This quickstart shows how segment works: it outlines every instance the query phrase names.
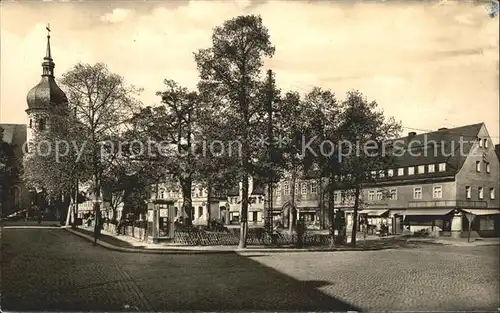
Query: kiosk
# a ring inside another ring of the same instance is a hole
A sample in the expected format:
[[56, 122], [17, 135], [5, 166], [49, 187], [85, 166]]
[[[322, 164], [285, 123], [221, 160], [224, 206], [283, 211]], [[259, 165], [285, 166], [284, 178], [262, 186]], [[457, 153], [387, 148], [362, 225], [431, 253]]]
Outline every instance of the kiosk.
[[175, 215], [174, 200], [169, 200], [157, 199], [159, 200], [154, 200], [148, 204], [147, 231], [148, 237], [148, 241], [152, 241], [154, 243], [161, 241], [169, 241], [174, 239], [174, 233], [175, 227], [174, 223], [175, 219]]

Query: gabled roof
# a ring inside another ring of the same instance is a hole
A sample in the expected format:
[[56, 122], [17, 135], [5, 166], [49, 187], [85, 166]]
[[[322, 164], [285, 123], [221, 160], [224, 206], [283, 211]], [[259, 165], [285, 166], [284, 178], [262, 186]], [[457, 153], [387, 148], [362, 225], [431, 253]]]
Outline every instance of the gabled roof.
[[265, 184], [263, 180], [260, 180], [256, 178], [254, 178], [253, 181], [253, 186], [251, 195], [264, 195], [265, 193]]
[[[419, 134], [410, 134], [407, 136], [389, 141], [394, 144], [400, 149], [399, 153], [391, 158], [391, 162], [388, 168], [394, 169], [394, 177], [386, 177], [382, 180], [394, 180], [453, 176], [461, 169], [474, 144], [479, 132], [484, 124], [478, 123], [449, 129], [442, 129], [431, 132]], [[407, 170], [403, 176], [397, 175], [397, 169], [431, 164], [436, 164], [435, 172], [415, 175], [407, 175]], [[311, 179], [318, 178], [321, 173], [317, 170], [311, 170], [304, 175], [303, 179]], [[437, 164], [446, 163], [446, 172], [439, 172]]]
[[400, 138], [393, 142], [406, 149], [404, 155], [393, 157], [393, 163], [395, 167], [404, 167], [442, 163], [446, 163], [457, 171], [461, 168], [464, 162], [476, 140], [483, 123], [475, 124], [448, 129], [443, 129], [427, 133], [418, 134]]

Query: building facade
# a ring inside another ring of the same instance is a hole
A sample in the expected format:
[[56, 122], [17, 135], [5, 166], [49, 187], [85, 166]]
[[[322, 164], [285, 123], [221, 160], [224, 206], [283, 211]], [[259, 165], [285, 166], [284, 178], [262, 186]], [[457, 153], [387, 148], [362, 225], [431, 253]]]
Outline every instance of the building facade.
[[24, 154], [24, 149], [27, 137], [27, 132], [26, 125], [22, 124], [0, 124], [0, 127], [3, 128], [1, 141], [10, 147], [12, 155], [12, 159], [9, 158], [9, 162], [11, 163], [7, 165], [12, 167], [12, 176], [4, 178], [0, 177], [2, 181], [0, 185], [0, 211], [4, 217], [5, 216], [15, 212], [21, 211], [29, 209], [31, 202], [31, 194], [20, 176], [21, 170], [21, 166]]
[[[371, 173], [374, 177], [374, 182], [363, 184], [360, 199], [359, 218], [365, 218], [374, 229], [385, 223], [392, 233], [401, 233], [405, 231], [417, 231], [423, 228], [434, 228], [441, 231], [442, 235], [460, 236], [468, 231], [469, 221], [472, 217], [471, 230], [483, 236], [498, 235], [500, 210], [499, 193], [500, 170], [499, 159], [491, 139], [484, 124], [480, 123], [451, 129], [442, 128], [437, 131], [423, 134], [409, 133], [407, 137], [398, 139], [406, 153], [393, 159], [393, 167], [385, 170]], [[331, 223], [328, 207], [329, 197], [324, 191], [328, 180], [309, 179], [296, 181], [295, 187], [295, 203], [297, 218], [303, 217], [309, 228], [327, 228]], [[354, 201], [353, 190], [336, 190], [334, 194], [334, 209], [346, 211], [347, 228], [351, 230]], [[282, 210], [292, 201], [291, 181], [281, 181], [274, 190], [273, 206], [276, 211]]]

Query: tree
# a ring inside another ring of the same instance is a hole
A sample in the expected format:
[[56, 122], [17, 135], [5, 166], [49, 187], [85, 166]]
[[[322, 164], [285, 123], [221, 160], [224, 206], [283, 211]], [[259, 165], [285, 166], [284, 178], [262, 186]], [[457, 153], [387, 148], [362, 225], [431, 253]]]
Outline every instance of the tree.
[[[315, 87], [311, 92], [306, 95], [303, 106], [307, 113], [305, 118], [309, 123], [307, 133], [309, 137], [307, 140], [312, 140], [313, 153], [306, 149], [306, 155], [309, 155], [309, 164], [314, 164], [317, 170], [317, 174], [319, 177], [318, 185], [320, 188], [320, 205], [323, 225], [326, 225], [325, 217], [329, 217], [330, 230], [333, 243], [334, 237], [334, 206], [335, 208], [334, 195], [339, 183], [334, 178], [339, 174], [340, 168], [336, 145], [339, 141], [341, 135], [338, 130], [340, 121], [339, 116], [343, 106], [337, 100], [334, 93], [329, 90], [325, 90]], [[328, 210], [325, 215], [325, 209], [324, 198], [325, 192], [328, 196]], [[326, 178], [326, 185], [325, 185], [322, 178]]]
[[[100, 198], [104, 170], [110, 166], [111, 158], [103, 147], [108, 140], [119, 138], [126, 127], [130, 122], [130, 118], [139, 109], [139, 103], [135, 98], [141, 91], [133, 86], [128, 86], [122, 77], [109, 71], [105, 64], [99, 63], [93, 65], [79, 63], [62, 75], [61, 83], [64, 87], [70, 104], [74, 107], [78, 121], [81, 126], [81, 135], [85, 140], [85, 149], [91, 158], [87, 161], [92, 178], [93, 193], [96, 198]], [[98, 202], [95, 207], [97, 216], [101, 213]]]
[[[0, 127], [0, 189], [0, 209], [3, 202], [8, 195], [10, 190], [14, 183], [15, 177], [17, 176], [15, 162], [15, 157], [14, 150], [12, 145], [8, 143], [3, 141], [3, 133], [4, 131], [2, 127]], [[4, 214], [7, 212], [1, 212]]]
[[166, 90], [157, 92], [157, 95], [161, 97], [162, 105], [155, 107], [146, 107], [134, 116], [133, 121], [139, 137], [153, 141], [152, 152], [139, 160], [154, 165], [158, 175], [156, 183], [165, 178], [167, 174], [172, 176], [180, 185], [183, 197], [183, 205], [182, 209], [188, 216], [186, 223], [190, 224], [192, 213], [192, 185], [199, 175], [199, 165], [200, 155], [195, 153], [197, 148], [195, 140], [199, 110], [198, 94], [181, 86], [172, 80], [166, 79], [164, 82]]
[[262, 69], [264, 57], [272, 57], [275, 50], [271, 43], [267, 28], [263, 24], [260, 16], [248, 15], [234, 18], [215, 28], [212, 37], [212, 47], [199, 50], [195, 55], [195, 59], [201, 80], [198, 85], [200, 92], [211, 93], [217, 102], [211, 104], [218, 108], [223, 121], [228, 121], [224, 130], [230, 129], [237, 135], [232, 139], [238, 139], [241, 144], [240, 168], [242, 175], [242, 196], [240, 238], [239, 248], [245, 248], [248, 226], [247, 220], [249, 193], [249, 178], [252, 173], [252, 161], [255, 154], [262, 151], [262, 147], [252, 146], [252, 140], [256, 134], [265, 134], [262, 123], [266, 110], [262, 110], [264, 105], [263, 97], [266, 84], [260, 77]]
[[[376, 180], [377, 176], [380, 171], [384, 171], [391, 166], [392, 159], [391, 154], [392, 148], [389, 139], [397, 137], [401, 130], [401, 125], [392, 118], [386, 119], [382, 111], [376, 109], [379, 107], [375, 101], [370, 102], [358, 91], [349, 91], [343, 103], [344, 109], [340, 116], [339, 134], [341, 134], [344, 144], [340, 147], [343, 157], [340, 161], [342, 166], [342, 175], [345, 184], [353, 190], [354, 198], [354, 206], [351, 244], [356, 245], [356, 237], [358, 213], [360, 205], [360, 197], [363, 185]], [[352, 151], [357, 147], [361, 147], [361, 151]]]
[[[61, 212], [65, 212], [72, 198], [74, 203], [78, 201], [76, 198], [76, 191], [78, 187], [76, 183], [77, 178], [85, 179], [89, 179], [87, 163], [89, 157], [85, 148], [85, 138], [81, 136], [82, 126], [70, 112], [69, 107], [59, 107], [51, 109], [49, 128], [45, 131], [35, 133], [34, 140], [28, 147], [28, 152], [25, 156], [23, 162], [23, 178], [27, 186], [32, 189], [42, 191], [49, 201], [54, 203]], [[77, 212], [73, 211], [74, 217], [76, 217]]]

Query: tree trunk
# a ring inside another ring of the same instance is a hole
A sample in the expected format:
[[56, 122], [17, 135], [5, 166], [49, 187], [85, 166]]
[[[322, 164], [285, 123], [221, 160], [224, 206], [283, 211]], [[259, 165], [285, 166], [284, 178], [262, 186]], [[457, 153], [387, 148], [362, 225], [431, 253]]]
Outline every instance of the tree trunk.
[[207, 228], [210, 229], [211, 213], [211, 202], [212, 192], [212, 188], [210, 180], [208, 180], [207, 187]]
[[360, 186], [358, 185], [356, 185], [355, 190], [355, 200], [353, 214], [353, 219], [352, 232], [351, 243], [352, 245], [356, 245], [356, 234], [357, 230], [359, 202], [360, 190]]
[[192, 225], [192, 220], [191, 218], [193, 210], [192, 205], [192, 193], [191, 195], [192, 187], [192, 183], [191, 179], [182, 179], [180, 180], [183, 196], [183, 201], [182, 210], [187, 214], [187, 218], [184, 221], [186, 225]]
[[292, 184], [291, 197], [291, 207], [289, 210], [289, 232], [292, 233], [294, 224], [293, 222], [294, 220], [294, 215], [296, 214], [295, 209], [295, 200], [296, 194], [295, 194], [297, 179], [297, 173], [294, 171], [292, 174], [292, 179], [291, 186]]
[[334, 180], [335, 178], [333, 174], [330, 174], [330, 179], [329, 177], [328, 183], [329, 189], [328, 187], [329, 193], [329, 208], [328, 210], [329, 214], [328, 214], [330, 221], [330, 229], [332, 244], [335, 243], [335, 223], [334, 219], [335, 201], [335, 185], [334, 187], [335, 182]]
[[325, 216], [323, 198], [323, 189], [321, 176], [320, 174], [320, 178], [318, 180], [318, 199], [319, 203], [320, 221], [320, 227], [321, 229], [325, 229], [326, 227]]
[[247, 235], [248, 231], [248, 210], [249, 188], [249, 176], [247, 171], [248, 165], [247, 167], [248, 161], [244, 159], [244, 167], [245, 171], [243, 175], [242, 188], [241, 210], [240, 227], [240, 240], [238, 248], [246, 248]]

